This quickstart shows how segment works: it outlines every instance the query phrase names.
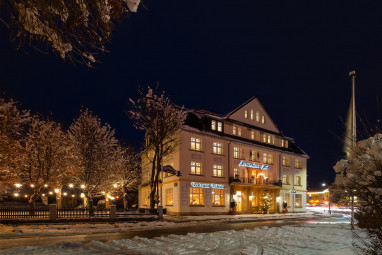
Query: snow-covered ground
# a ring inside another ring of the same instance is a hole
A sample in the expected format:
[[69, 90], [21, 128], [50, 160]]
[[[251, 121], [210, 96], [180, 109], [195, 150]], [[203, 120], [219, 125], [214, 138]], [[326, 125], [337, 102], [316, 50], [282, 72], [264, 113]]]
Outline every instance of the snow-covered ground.
[[248, 254], [254, 255], [261, 254], [291, 254], [295, 255], [302, 254], [328, 254], [333, 255], [337, 254], [346, 255], [354, 254], [352, 248], [352, 238], [349, 224], [324, 224], [308, 225], [300, 227], [288, 226], [270, 228], [266, 227], [239, 231], [225, 231], [210, 233], [195, 234], [191, 233], [187, 235], [171, 235], [164, 237], [159, 237], [151, 239], [138, 237], [132, 239], [118, 240], [114, 240], [106, 242], [93, 241], [86, 244], [77, 242], [77, 243], [62, 242], [55, 245], [49, 245], [37, 247], [21, 247], [3, 250], [2, 254], [6, 255], [29, 254], [38, 254], [40, 255], [51, 254], [162, 254]]

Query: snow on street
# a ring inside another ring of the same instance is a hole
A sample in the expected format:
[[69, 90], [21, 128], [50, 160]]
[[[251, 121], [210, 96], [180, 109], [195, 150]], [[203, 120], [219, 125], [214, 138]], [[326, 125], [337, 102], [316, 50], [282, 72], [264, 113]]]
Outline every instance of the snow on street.
[[78, 242], [62, 242], [58, 244], [32, 247], [32, 246], [14, 248], [1, 251], [5, 255], [28, 254], [37, 254], [41, 255], [48, 254], [154, 254], [245, 254], [295, 254], [339, 254], [343, 255], [352, 254], [352, 239], [349, 224], [324, 224], [306, 225], [301, 227], [293, 226], [286, 226], [270, 228], [266, 227], [236, 231], [223, 231], [211, 233], [204, 233], [196, 234], [192, 233], [185, 235], [170, 235], [166, 237], [157, 237], [152, 239], [137, 237], [132, 239], [118, 240], [113, 240], [106, 242], [92, 241], [86, 244]]

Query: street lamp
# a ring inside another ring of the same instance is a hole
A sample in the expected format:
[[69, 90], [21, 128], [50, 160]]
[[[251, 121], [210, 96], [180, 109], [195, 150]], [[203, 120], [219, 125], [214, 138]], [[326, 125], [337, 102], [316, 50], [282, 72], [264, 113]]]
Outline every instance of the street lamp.
[[322, 187], [326, 187], [326, 183], [322, 183]]

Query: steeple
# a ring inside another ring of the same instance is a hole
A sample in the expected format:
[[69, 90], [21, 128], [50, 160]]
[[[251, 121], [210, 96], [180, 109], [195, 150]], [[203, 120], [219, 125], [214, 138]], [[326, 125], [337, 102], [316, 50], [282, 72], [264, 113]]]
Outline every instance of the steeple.
[[356, 73], [357, 72], [353, 71], [349, 73], [349, 75], [352, 80], [352, 94], [349, 108], [346, 123], [346, 128], [344, 140], [344, 151], [348, 157], [352, 150], [352, 148], [356, 146], [356, 117], [355, 96], [355, 83]]

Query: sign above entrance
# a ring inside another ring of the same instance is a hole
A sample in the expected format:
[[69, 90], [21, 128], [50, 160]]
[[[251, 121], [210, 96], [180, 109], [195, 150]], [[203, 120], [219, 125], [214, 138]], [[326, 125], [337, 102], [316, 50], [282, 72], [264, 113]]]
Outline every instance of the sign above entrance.
[[225, 186], [224, 185], [216, 184], [209, 184], [201, 183], [191, 182], [191, 186], [197, 188], [206, 188], [221, 189], [225, 189]]
[[248, 162], [242, 161], [240, 161], [239, 164], [240, 167], [245, 167], [264, 170], [269, 170], [269, 165], [262, 164], [262, 165], [255, 163]]
[[296, 190], [290, 190], [291, 195], [292, 194], [296, 194]]

